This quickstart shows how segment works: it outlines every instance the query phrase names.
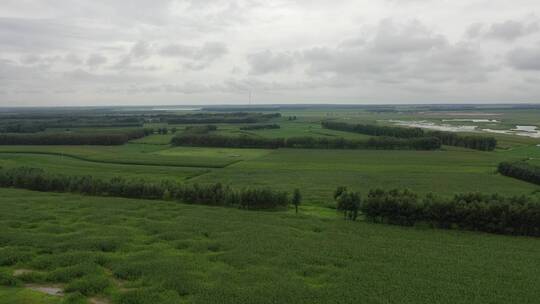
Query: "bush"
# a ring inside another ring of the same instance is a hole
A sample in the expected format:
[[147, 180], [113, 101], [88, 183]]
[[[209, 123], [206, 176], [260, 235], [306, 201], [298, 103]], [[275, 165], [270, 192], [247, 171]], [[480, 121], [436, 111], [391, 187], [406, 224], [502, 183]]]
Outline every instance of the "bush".
[[0, 271], [0, 286], [4, 286], [13, 287], [21, 285], [21, 282], [16, 278], [6, 272], [2, 271]]
[[84, 295], [87, 296], [98, 294], [104, 291], [108, 287], [111, 285], [107, 277], [99, 275], [89, 275], [75, 280], [68, 284], [65, 288], [66, 292], [79, 292]]

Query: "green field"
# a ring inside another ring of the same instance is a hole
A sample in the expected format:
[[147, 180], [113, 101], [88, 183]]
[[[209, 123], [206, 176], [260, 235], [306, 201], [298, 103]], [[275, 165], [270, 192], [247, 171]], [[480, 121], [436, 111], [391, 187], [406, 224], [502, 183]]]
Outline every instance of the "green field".
[[[436, 151], [382, 150], [260, 149], [174, 147], [169, 144], [174, 134], [153, 134], [119, 146], [0, 146], [0, 168], [28, 167], [41, 168], [50, 173], [72, 176], [88, 175], [101, 179], [120, 177], [155, 182], [171, 180], [189, 184], [223, 184], [236, 189], [258, 187], [291, 192], [298, 187], [303, 197], [299, 215], [292, 208], [267, 212], [195, 205], [191, 202], [153, 201], [21, 190], [0, 188], [0, 304], [50, 304], [85, 303], [98, 304], [217, 303], [537, 303], [540, 298], [540, 240], [536, 238], [497, 235], [475, 232], [434, 229], [423, 223], [409, 228], [365, 222], [362, 216], [358, 222], [346, 221], [337, 213], [333, 193], [338, 186], [345, 186], [365, 197], [370, 189], [409, 189], [419, 194], [434, 193], [446, 197], [465, 192], [497, 193], [505, 195], [527, 195], [540, 190], [540, 186], [497, 174], [499, 162], [523, 160], [540, 166], [540, 139], [496, 134], [499, 144], [495, 151], [488, 152], [445, 146]], [[281, 129], [239, 130], [247, 124], [217, 124], [216, 134], [282, 138], [301, 136], [366, 139], [370, 136], [321, 128], [321, 120], [334, 119], [352, 123], [389, 124], [388, 120], [424, 120], [437, 122], [450, 118], [468, 118], [485, 114], [500, 121], [498, 128], [511, 128], [516, 125], [540, 125], [540, 109], [525, 110], [503, 109], [431, 111], [428, 107], [398, 106], [395, 111], [381, 112], [350, 108], [325, 108], [281, 109], [282, 116], [263, 123], [279, 124]], [[188, 125], [171, 125], [154, 117], [143, 127], [184, 130]], [[68, 132], [117, 132], [127, 128], [79, 127]], [[65, 296], [50, 296], [29, 287], [56, 287], [65, 292]], [[65, 130], [47, 129], [52, 133]]]
[[231, 155], [210, 152], [211, 155], [207, 157], [201, 154], [201, 149], [197, 148], [182, 148], [185, 152], [180, 155], [171, 154], [169, 155], [163, 155], [162, 150], [169, 149], [170, 146], [141, 144], [128, 144], [121, 146], [0, 146], [0, 153], [21, 153], [46, 154], [71, 157], [87, 161], [106, 163], [136, 165], [168, 166], [185, 167], [194, 167], [217, 168], [224, 167], [242, 159], [242, 154], [238, 157], [231, 157]]
[[[217, 303], [224, 303], [535, 303], [540, 296], [536, 281], [540, 275], [540, 241], [536, 239], [418, 228], [406, 228], [322, 218], [290, 213], [254, 212], [163, 202], [107, 198], [88, 198], [75, 195], [55, 194], [1, 189], [3, 202], [0, 206], [0, 235], [2, 272], [11, 273], [18, 268], [32, 271], [21, 278], [45, 286], [57, 283], [70, 290], [81, 290], [90, 297], [98, 296], [124, 303]], [[23, 299], [35, 297], [30, 303], [60, 303], [60, 299], [46, 301], [20, 287], [16, 288], [0, 288], [0, 303], [28, 303]]]

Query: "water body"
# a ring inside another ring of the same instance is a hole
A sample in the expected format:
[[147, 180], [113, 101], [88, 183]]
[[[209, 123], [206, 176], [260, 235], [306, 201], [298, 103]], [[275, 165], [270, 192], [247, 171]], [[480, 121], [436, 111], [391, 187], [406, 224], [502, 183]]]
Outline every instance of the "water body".
[[[459, 125], [439, 124], [429, 121], [412, 121], [390, 120], [390, 122], [396, 125], [410, 127], [414, 127], [441, 131], [456, 132], [481, 132], [512, 135], [529, 137], [534, 138], [540, 138], [540, 131], [537, 126], [523, 126], [519, 125], [512, 129], [505, 130], [482, 128], [484, 129], [479, 129], [478, 126], [470, 125]], [[472, 119], [467, 121], [478, 122], [496, 122], [493, 120]], [[459, 121], [457, 120], [451, 120], [454, 121]]]
[[521, 136], [529, 137], [534, 138], [540, 138], [540, 131], [537, 126], [516, 126], [516, 128], [508, 130], [498, 130], [486, 129], [482, 129], [482, 131], [492, 133], [505, 134]]
[[152, 108], [152, 111], [199, 111], [203, 108], [194, 108], [170, 107], [162, 107], [160, 108]]
[[497, 123], [501, 122], [497, 120], [483, 119], [444, 119], [441, 121], [446, 122], [465, 122], [482, 123]]
[[459, 126], [447, 124], [437, 124], [433, 122], [427, 121], [409, 121], [393, 120], [389, 121], [400, 126], [414, 127], [419, 128], [435, 130], [439, 131], [460, 132], [473, 132], [477, 131], [477, 126], [463, 125]]

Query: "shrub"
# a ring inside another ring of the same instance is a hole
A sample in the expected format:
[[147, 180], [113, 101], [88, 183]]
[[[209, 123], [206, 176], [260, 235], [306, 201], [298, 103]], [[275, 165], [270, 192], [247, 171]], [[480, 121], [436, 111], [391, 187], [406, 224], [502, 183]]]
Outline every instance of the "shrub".
[[85, 276], [75, 280], [68, 284], [65, 288], [66, 292], [79, 292], [84, 295], [87, 296], [98, 294], [104, 291], [108, 287], [111, 285], [107, 277], [99, 275], [88, 275], [90, 276]]
[[13, 287], [21, 285], [21, 282], [16, 278], [6, 272], [2, 271], [0, 271], [0, 286], [6, 286]]

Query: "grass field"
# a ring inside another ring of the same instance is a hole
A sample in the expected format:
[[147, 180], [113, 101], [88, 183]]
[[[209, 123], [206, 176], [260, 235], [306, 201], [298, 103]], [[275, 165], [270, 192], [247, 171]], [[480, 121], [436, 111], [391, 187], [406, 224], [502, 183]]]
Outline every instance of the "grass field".
[[177, 167], [161, 166], [133, 165], [129, 165], [109, 163], [102, 163], [82, 160], [66, 156], [42, 154], [10, 153], [0, 153], [0, 167], [9, 168], [25, 166], [35, 168], [41, 168], [51, 173], [73, 175], [90, 175], [101, 178], [106, 179], [117, 176], [122, 176], [127, 178], [151, 180], [162, 179], [172, 179], [180, 181], [211, 171], [207, 168]]
[[[521, 147], [493, 152], [484, 152], [448, 147], [441, 151], [412, 151], [284, 149], [274, 150], [252, 149], [179, 147], [128, 144], [122, 147], [0, 147], [0, 166], [9, 167], [25, 166], [42, 168], [55, 173], [78, 175], [94, 175], [103, 179], [118, 176], [151, 180], [168, 179], [182, 180], [189, 179], [189, 183], [221, 183], [239, 188], [259, 186], [291, 191], [297, 188], [302, 189], [306, 203], [320, 206], [328, 203], [335, 188], [343, 185], [366, 194], [370, 188], [407, 188], [420, 193], [434, 192], [443, 195], [467, 192], [481, 192], [514, 195], [527, 194], [539, 189], [539, 186], [496, 174], [496, 168], [499, 162], [532, 158], [531, 163], [539, 162], [540, 156], [540, 147]], [[126, 165], [130, 162], [152, 165]], [[7, 153], [7, 151], [26, 151], [26, 153]], [[58, 153], [63, 150], [66, 155], [38, 153]]]
[[[299, 187], [304, 197], [297, 216], [292, 209], [272, 212], [249, 212], [231, 208], [210, 207], [179, 202], [93, 197], [0, 188], [0, 304], [51, 304], [258, 303], [539, 303], [540, 239], [435, 229], [421, 225], [409, 228], [344, 220], [336, 211], [332, 195], [337, 186], [345, 186], [364, 195], [372, 188], [408, 188], [420, 194], [432, 192], [445, 196], [466, 192], [500, 193], [506, 195], [525, 195], [540, 190], [540, 186], [496, 174], [499, 162], [523, 160], [540, 166], [540, 139], [496, 134], [500, 146], [492, 153], [446, 146], [435, 151], [201, 148], [169, 146], [172, 135], [153, 134], [121, 146], [0, 146], [0, 167], [36, 167], [52, 173], [71, 175], [88, 175], [105, 179], [117, 176], [154, 181], [170, 179], [187, 183], [221, 183], [236, 188], [263, 187], [290, 192]], [[293, 136], [370, 138], [366, 135], [322, 129], [320, 123], [323, 119], [337, 119], [349, 122], [386, 124], [389, 119], [439, 121], [450, 118], [466, 118], [486, 114], [479, 118], [496, 118], [504, 128], [516, 125], [540, 125], [540, 110], [432, 111], [399, 107], [395, 112], [373, 112], [349, 109], [322, 109], [284, 110], [281, 117], [267, 122], [280, 124], [280, 129], [241, 131], [242, 124], [219, 124], [217, 134], [288, 138]], [[66, 293], [62, 298], [31, 290], [30, 286], [58, 288]], [[71, 132], [113, 132], [123, 128], [74, 128]], [[176, 129], [181, 132], [187, 125], [153, 124], [144, 127]]]
[[[537, 280], [540, 275], [540, 240], [531, 238], [499, 236], [475, 233], [389, 226], [278, 212], [255, 212], [163, 202], [107, 198], [91, 198], [74, 195], [42, 193], [1, 188], [0, 225], [6, 229], [0, 230], [0, 271], [9, 274], [20, 268], [30, 272], [18, 278], [41, 285], [59, 284], [68, 290], [81, 292], [89, 298], [98, 297], [124, 303], [215, 303], [217, 298], [222, 303], [534, 303], [540, 298]], [[21, 285], [17, 288], [0, 288], [0, 303], [60, 303], [60, 298], [45, 297], [26, 290]]]
[[526, 194], [538, 189], [538, 186], [499, 175], [495, 173], [497, 164], [504, 159], [519, 159], [521, 154], [513, 150], [514, 154], [482, 152], [448, 148], [448, 151], [381, 151], [313, 150], [281, 149], [256, 159], [240, 162], [223, 169], [213, 171], [190, 180], [192, 182], [214, 182], [218, 181], [240, 187], [244, 185], [267, 186], [290, 191], [296, 187], [302, 189], [308, 202], [319, 204], [330, 201], [333, 192], [340, 184], [365, 193], [372, 188], [408, 188], [420, 193], [433, 192], [444, 195], [451, 195], [457, 193], [475, 191], [492, 193], [496, 192], [515, 195]]
[[161, 155], [161, 150], [168, 149], [170, 146], [141, 144], [129, 144], [121, 146], [0, 146], [0, 153], [8, 152], [61, 155], [69, 156], [83, 160], [96, 162], [122, 164], [135, 165], [144, 165], [167, 166], [190, 167], [220, 168], [236, 162], [242, 159], [241, 157], [229, 157], [229, 155], [224, 155], [214, 154], [209, 157], [199, 155], [201, 150], [198, 148], [183, 148], [185, 152], [181, 156], [173, 155]]

